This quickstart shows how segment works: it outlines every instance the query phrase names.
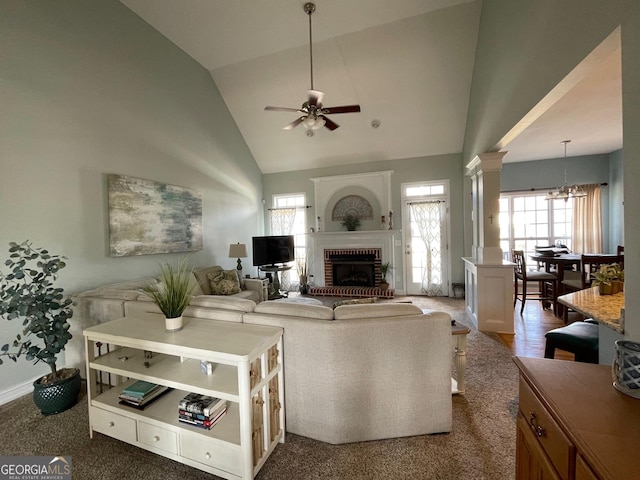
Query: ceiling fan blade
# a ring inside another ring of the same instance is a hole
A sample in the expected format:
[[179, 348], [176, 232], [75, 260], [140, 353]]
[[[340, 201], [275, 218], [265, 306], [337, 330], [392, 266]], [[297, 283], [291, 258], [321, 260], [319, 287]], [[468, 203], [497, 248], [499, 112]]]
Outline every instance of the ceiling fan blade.
[[323, 115], [319, 115], [318, 118], [322, 118], [325, 122], [325, 127], [332, 131], [338, 128], [340, 126], [325, 116]]
[[360, 105], [346, 105], [348, 106], [326, 107], [322, 107], [323, 113], [329, 114], [352, 113], [356, 113], [361, 111]]
[[283, 107], [270, 106], [266, 106], [264, 110], [269, 111], [280, 111], [289, 112], [304, 113], [299, 109], [295, 108]]
[[309, 90], [308, 93], [308, 103], [309, 105], [313, 105], [319, 107], [321, 107], [324, 94], [324, 92], [315, 90]]
[[303, 121], [306, 117], [307, 116], [302, 116], [300, 117], [289, 124], [283, 127], [283, 129], [287, 130], [291, 130], [303, 122]]

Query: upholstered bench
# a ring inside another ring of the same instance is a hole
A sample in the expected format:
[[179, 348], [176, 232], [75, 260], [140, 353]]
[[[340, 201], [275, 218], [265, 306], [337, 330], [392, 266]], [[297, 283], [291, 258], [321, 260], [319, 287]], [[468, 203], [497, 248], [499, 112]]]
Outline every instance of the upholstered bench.
[[574, 359], [579, 362], [592, 363], [599, 364], [599, 328], [597, 324], [589, 321], [577, 321], [569, 325], [552, 330], [546, 333], [545, 358], [554, 358], [556, 348], [576, 354]]

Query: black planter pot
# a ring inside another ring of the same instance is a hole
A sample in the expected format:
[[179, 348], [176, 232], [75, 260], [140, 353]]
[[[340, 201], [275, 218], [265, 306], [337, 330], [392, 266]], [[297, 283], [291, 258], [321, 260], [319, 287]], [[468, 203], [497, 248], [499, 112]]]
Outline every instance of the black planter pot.
[[72, 376], [45, 384], [41, 383], [41, 379], [36, 380], [33, 384], [34, 388], [33, 395], [33, 399], [35, 404], [40, 410], [43, 415], [50, 415], [60, 413], [72, 407], [77, 403], [81, 388], [81, 383], [80, 370], [75, 368]]

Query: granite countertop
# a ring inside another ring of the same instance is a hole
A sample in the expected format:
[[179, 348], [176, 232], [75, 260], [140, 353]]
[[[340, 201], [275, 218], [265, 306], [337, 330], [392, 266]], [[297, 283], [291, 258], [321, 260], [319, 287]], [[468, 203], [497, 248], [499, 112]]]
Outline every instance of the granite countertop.
[[591, 288], [560, 296], [556, 299], [561, 303], [590, 318], [592, 318], [602, 324], [620, 333], [624, 333], [624, 306], [625, 304], [623, 292], [612, 295], [600, 295], [598, 291], [598, 287]]

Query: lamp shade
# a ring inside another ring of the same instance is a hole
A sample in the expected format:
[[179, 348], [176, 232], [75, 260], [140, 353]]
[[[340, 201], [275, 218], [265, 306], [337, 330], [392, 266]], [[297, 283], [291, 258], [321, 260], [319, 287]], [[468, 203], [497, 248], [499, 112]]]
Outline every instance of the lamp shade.
[[246, 246], [247, 245], [238, 243], [236, 244], [231, 244], [229, 248], [229, 258], [247, 258], [247, 253]]

